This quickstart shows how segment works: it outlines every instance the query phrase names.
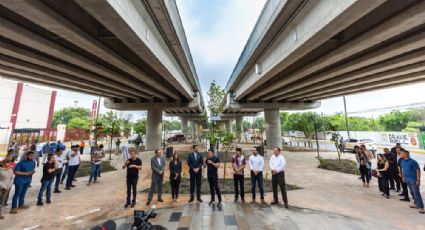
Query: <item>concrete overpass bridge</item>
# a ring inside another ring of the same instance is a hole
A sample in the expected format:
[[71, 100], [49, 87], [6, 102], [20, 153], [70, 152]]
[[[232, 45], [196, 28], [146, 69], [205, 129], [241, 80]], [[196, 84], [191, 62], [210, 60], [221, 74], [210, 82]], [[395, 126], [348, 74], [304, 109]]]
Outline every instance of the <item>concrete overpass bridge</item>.
[[227, 112], [248, 111], [265, 111], [265, 116], [268, 147], [281, 146], [279, 110], [298, 110], [319, 107], [321, 99], [357, 93], [366, 91], [415, 83], [425, 80], [425, 1], [415, 0], [373, 0], [352, 0], [342, 1], [322, 0], [318, 1], [298, 0], [287, 1], [268, 0], [229, 80], [226, 89]]
[[147, 149], [154, 149], [160, 147], [163, 112], [179, 115], [190, 115], [195, 116], [201, 114], [205, 108], [198, 79], [175, 1], [139, 0], [135, 1], [125, 0], [45, 0], [41, 1], [27, 0], [12, 1], [8, 0], [0, 0], [0, 75], [7, 78], [105, 97], [105, 106], [110, 109], [125, 110], [148, 110]]

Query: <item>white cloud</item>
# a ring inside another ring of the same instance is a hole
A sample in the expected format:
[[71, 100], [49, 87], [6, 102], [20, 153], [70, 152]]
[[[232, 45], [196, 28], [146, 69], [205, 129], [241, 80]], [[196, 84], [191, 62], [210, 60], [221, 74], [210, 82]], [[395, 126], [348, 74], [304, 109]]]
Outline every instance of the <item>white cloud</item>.
[[[212, 7], [209, 9], [200, 9], [199, 0], [178, 0], [177, 2], [187, 37], [198, 73], [203, 73], [202, 67], [207, 67], [210, 69], [219, 68], [228, 75], [219, 77], [218, 82], [222, 84], [226, 83], [234, 66], [236, 63], [263, 7], [265, 0], [235, 0], [223, 2], [211, 1], [200, 7]], [[201, 74], [200, 78], [207, 78], [212, 81], [209, 76], [202, 76]], [[207, 14], [214, 12], [213, 17]], [[203, 85], [205, 88], [209, 85]]]

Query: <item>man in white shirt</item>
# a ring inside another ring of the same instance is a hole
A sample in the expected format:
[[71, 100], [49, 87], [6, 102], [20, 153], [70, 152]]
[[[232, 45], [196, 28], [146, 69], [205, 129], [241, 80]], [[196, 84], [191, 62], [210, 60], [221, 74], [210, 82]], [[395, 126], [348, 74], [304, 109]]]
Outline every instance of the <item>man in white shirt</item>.
[[72, 151], [66, 156], [69, 157], [68, 162], [68, 168], [69, 166], [66, 184], [66, 190], [70, 190], [72, 188], [70, 187], [75, 187], [75, 185], [72, 185], [75, 175], [80, 163], [80, 156], [77, 151], [79, 147], [79, 145], [73, 145], [71, 148]]
[[288, 208], [288, 202], [285, 184], [285, 176], [284, 172], [286, 164], [286, 161], [284, 157], [281, 153], [281, 149], [279, 147], [275, 147], [277, 148], [274, 148], [274, 154], [271, 158], [269, 164], [270, 162], [270, 167], [272, 175], [273, 200], [272, 205], [279, 204], [278, 200], [277, 187], [279, 185], [284, 203], [285, 208]]
[[255, 203], [256, 196], [256, 192], [255, 190], [256, 186], [256, 182], [258, 182], [259, 192], [260, 190], [261, 202], [263, 204], [267, 204], [264, 200], [263, 176], [264, 160], [262, 156], [258, 154], [259, 148], [260, 147], [256, 147], [253, 149], [253, 153], [249, 158], [249, 165], [251, 173], [251, 182], [252, 202], [250, 203]]
[[63, 150], [61, 149], [57, 149], [56, 152], [55, 156], [54, 154], [56, 164], [56, 168], [57, 168], [55, 176], [55, 186], [54, 193], [61, 193], [61, 191], [59, 189], [59, 184], [61, 180], [61, 176], [63, 171], [64, 165], [66, 162], [66, 160], [64, 156], [63, 155]]

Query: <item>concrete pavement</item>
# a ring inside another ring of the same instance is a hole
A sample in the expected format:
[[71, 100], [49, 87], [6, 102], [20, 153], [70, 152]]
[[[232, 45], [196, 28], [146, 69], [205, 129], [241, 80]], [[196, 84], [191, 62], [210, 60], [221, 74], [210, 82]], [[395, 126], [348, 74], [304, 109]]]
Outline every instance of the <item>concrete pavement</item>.
[[[362, 184], [355, 175], [344, 174], [316, 168], [318, 163], [315, 157], [316, 153], [284, 152], [288, 164], [287, 173], [287, 183], [305, 188], [288, 192], [290, 207], [297, 207], [301, 210], [311, 210], [318, 226], [328, 226], [332, 216], [336, 215], [338, 219], [346, 217], [350, 220], [358, 220], [366, 226], [383, 226], [387, 225], [387, 229], [421, 229], [425, 224], [425, 218], [415, 210], [409, 208], [407, 203], [398, 201], [398, 196], [392, 196], [390, 200], [386, 200], [379, 195], [376, 179], [372, 181], [370, 188], [363, 188]], [[5, 219], [0, 221], [0, 229], [22, 229], [36, 226], [40, 229], [83, 229], [111, 218], [126, 218], [132, 215], [133, 209], [123, 209], [125, 198], [125, 170], [119, 170], [102, 174], [98, 184], [86, 186], [87, 178], [78, 178], [77, 187], [69, 191], [64, 191], [60, 194], [53, 194], [52, 204], [41, 207], [35, 206], [37, 192], [40, 185], [39, 181], [41, 174], [37, 173], [33, 180], [33, 187], [28, 192], [26, 202], [31, 205], [30, 209], [21, 211], [16, 215], [7, 214], [9, 208], [3, 208]], [[153, 153], [143, 153], [142, 158], [144, 165], [139, 183], [138, 189], [142, 190], [150, 185], [150, 168], [147, 162]], [[298, 220], [299, 229], [313, 229], [314, 221], [303, 224], [302, 220], [311, 217], [307, 215], [301, 215], [304, 211], [296, 213], [284, 211], [290, 220]], [[169, 195], [164, 195], [165, 202], [157, 204], [159, 208], [174, 207], [187, 209], [186, 203], [188, 199], [187, 195], [181, 195], [178, 203], [173, 204]], [[147, 194], [141, 192], [138, 197], [137, 209], [148, 209], [145, 205]], [[226, 195], [224, 199], [227, 206], [238, 210], [246, 206], [236, 206], [232, 205], [233, 195]], [[323, 157], [336, 158], [336, 153], [320, 153]], [[267, 193], [265, 201], [270, 202], [273, 194]], [[352, 154], [344, 154], [343, 158], [353, 158]], [[203, 195], [204, 202], [209, 200], [209, 195]], [[245, 198], [250, 201], [250, 194]], [[205, 208], [203, 203], [199, 209]], [[267, 210], [258, 210], [262, 213]], [[268, 165], [266, 161], [266, 167], [268, 171]], [[237, 224], [242, 223], [238, 219]], [[152, 203], [156, 205], [156, 200]], [[255, 207], [251, 209], [255, 212]], [[162, 220], [159, 215], [158, 220]]]

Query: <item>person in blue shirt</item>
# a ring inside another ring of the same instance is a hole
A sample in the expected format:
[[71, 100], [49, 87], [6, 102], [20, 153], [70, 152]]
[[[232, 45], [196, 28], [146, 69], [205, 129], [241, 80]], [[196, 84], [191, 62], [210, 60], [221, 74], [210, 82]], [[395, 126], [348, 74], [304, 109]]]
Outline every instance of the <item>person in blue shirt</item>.
[[17, 214], [17, 208], [24, 209], [30, 208], [29, 206], [24, 204], [24, 201], [27, 190], [31, 182], [33, 175], [35, 171], [34, 152], [30, 151], [26, 153], [26, 159], [22, 161], [17, 164], [14, 170], [15, 177], [14, 181], [15, 187], [15, 193], [12, 199], [12, 208], [10, 212], [12, 214]]
[[419, 165], [417, 162], [409, 157], [409, 152], [406, 150], [402, 150], [400, 153], [400, 157], [403, 159], [400, 161], [400, 165], [401, 171], [400, 171], [403, 182], [406, 183], [413, 196], [414, 200], [414, 204], [409, 206], [412, 208], [416, 208], [419, 209], [419, 213], [424, 214], [425, 214], [424, 206], [420, 192], [420, 183], [421, 173]]

